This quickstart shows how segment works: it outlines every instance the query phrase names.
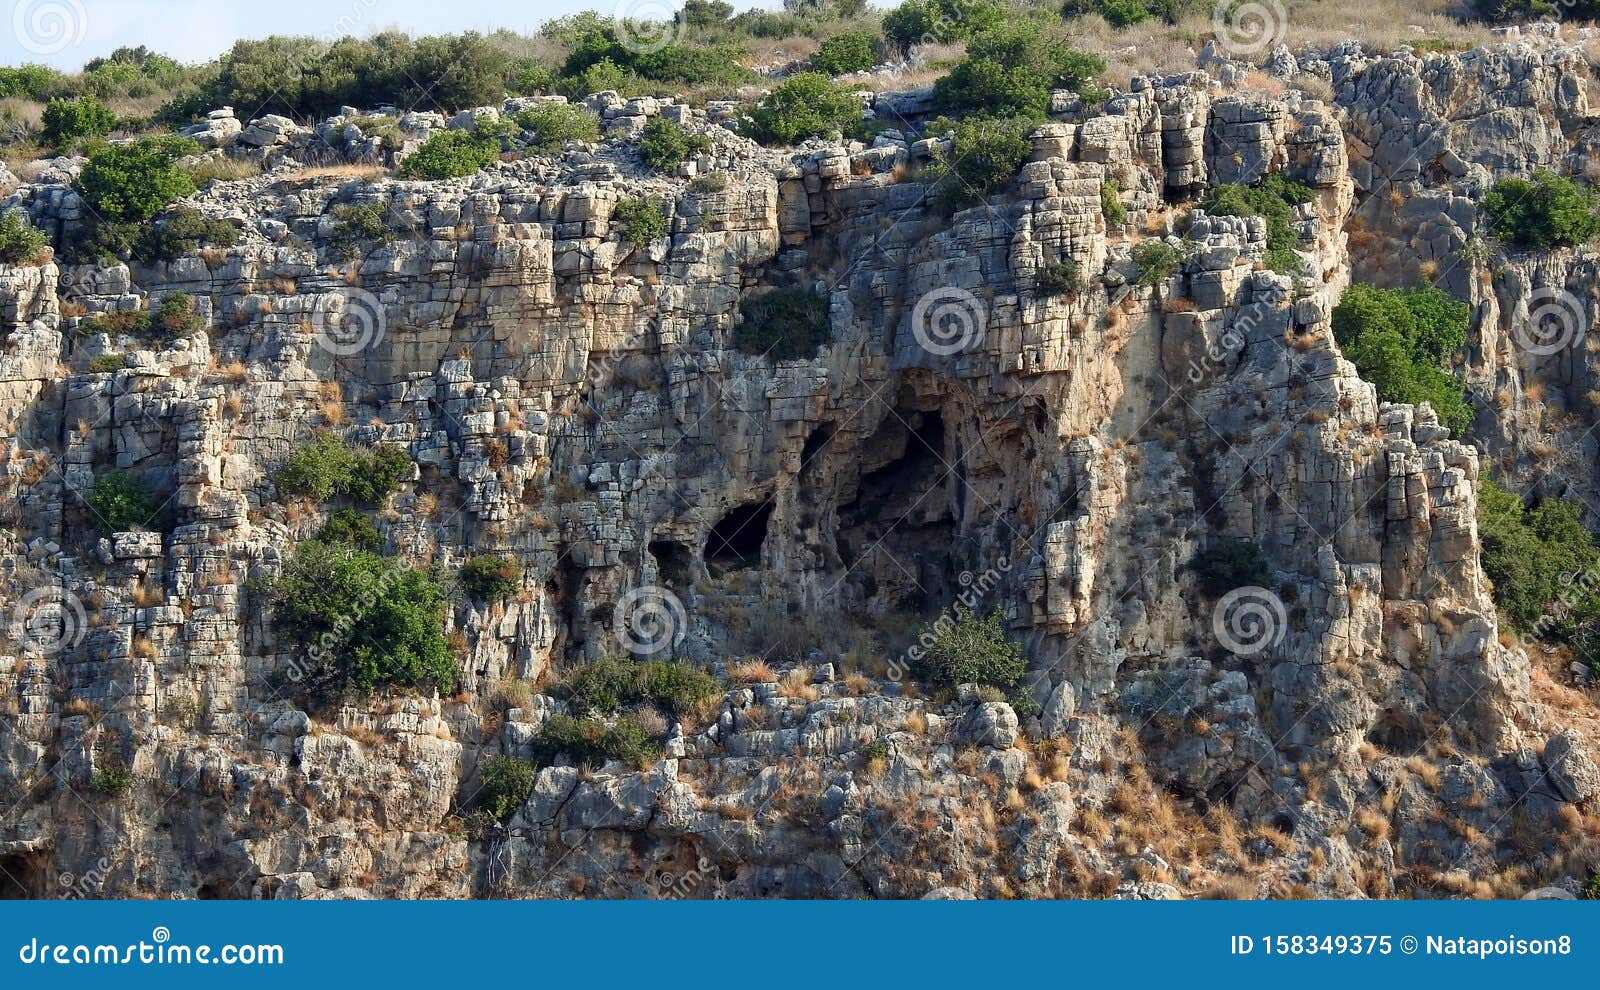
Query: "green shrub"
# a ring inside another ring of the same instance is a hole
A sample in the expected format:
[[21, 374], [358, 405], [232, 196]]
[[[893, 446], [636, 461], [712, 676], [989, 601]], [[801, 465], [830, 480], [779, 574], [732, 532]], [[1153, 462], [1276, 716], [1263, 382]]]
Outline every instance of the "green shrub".
[[598, 766], [613, 758], [638, 768], [646, 767], [659, 753], [659, 749], [651, 743], [648, 735], [636, 721], [624, 715], [611, 727], [598, 718], [579, 718], [558, 714], [548, 717], [534, 738], [533, 745], [537, 765], [547, 766], [564, 756], [579, 765]]
[[1195, 555], [1190, 565], [1197, 575], [1202, 590], [1210, 597], [1218, 598], [1240, 587], [1266, 587], [1271, 578], [1270, 568], [1260, 547], [1256, 543], [1222, 535], [1214, 539]]
[[522, 571], [517, 561], [511, 558], [494, 554], [483, 554], [470, 557], [461, 566], [459, 576], [463, 587], [469, 595], [482, 601], [491, 603], [501, 601], [516, 592], [521, 585]]
[[346, 493], [357, 502], [377, 505], [385, 502], [412, 473], [414, 462], [405, 450], [391, 444], [381, 444], [357, 455], [355, 473], [346, 484]]
[[1126, 221], [1126, 211], [1119, 198], [1120, 190], [1117, 180], [1112, 179], [1102, 182], [1100, 189], [1100, 195], [1103, 214], [1108, 228], [1114, 228], [1122, 226]]
[[314, 540], [299, 544], [278, 577], [266, 583], [266, 591], [273, 609], [273, 626], [281, 641], [305, 651], [290, 676], [313, 698], [330, 699], [351, 690], [369, 691], [385, 684], [450, 692], [458, 679], [458, 664], [447, 645], [442, 631], [446, 605], [442, 590], [430, 574], [358, 549], [331, 546]]
[[1170, 24], [1176, 24], [1181, 15], [1193, 6], [1183, 0], [1066, 0], [1061, 11], [1063, 17], [1069, 19], [1092, 14], [1098, 14], [1114, 27], [1126, 27], [1153, 19], [1158, 19]]
[[132, 247], [132, 255], [143, 263], [150, 264], [171, 261], [208, 246], [231, 247], [241, 240], [241, 230], [236, 221], [210, 218], [194, 208], [180, 205], [174, 207], [145, 227], [142, 234]]
[[639, 142], [639, 154], [642, 160], [658, 171], [673, 172], [693, 154], [709, 150], [712, 145], [710, 138], [703, 135], [693, 134], [677, 122], [658, 116], [649, 121], [643, 129]]
[[819, 73], [806, 72], [794, 75], [773, 89], [751, 112], [751, 136], [764, 143], [775, 145], [795, 145], [808, 138], [845, 132], [862, 119], [862, 101], [851, 91], [835, 84]]
[[884, 16], [882, 26], [886, 39], [904, 55], [915, 45], [927, 43], [945, 44], [966, 39], [977, 33], [1002, 24], [1010, 14], [1009, 5], [991, 0], [908, 0]]
[[727, 188], [729, 181], [725, 173], [719, 172], [713, 172], [697, 176], [690, 181], [689, 188], [692, 192], [705, 194], [721, 192]]
[[432, 136], [412, 154], [406, 158], [400, 170], [403, 177], [416, 179], [437, 180], [466, 176], [489, 167], [499, 161], [501, 149], [498, 139], [486, 139], [462, 130], [447, 130]]
[[571, 99], [581, 98], [597, 92], [615, 91], [625, 96], [636, 95], [639, 87], [637, 78], [624, 70], [611, 60], [606, 59], [589, 66], [575, 74], [561, 77], [556, 84], [557, 91]]
[[511, 818], [532, 793], [537, 780], [538, 767], [531, 762], [514, 757], [503, 757], [494, 761], [484, 768], [480, 776], [480, 788], [477, 799], [480, 808], [502, 824]]
[[594, 143], [600, 140], [599, 119], [583, 107], [551, 102], [537, 104], [514, 115], [511, 120], [525, 132], [527, 147], [536, 154], [549, 154], [560, 151], [567, 142]]
[[10, 265], [17, 265], [38, 259], [48, 244], [48, 237], [44, 232], [32, 226], [26, 213], [19, 209], [14, 208], [0, 215], [0, 262]]
[[999, 117], [1020, 117], [1041, 123], [1049, 113], [1052, 89], [1069, 89], [1091, 100], [1104, 95], [1094, 85], [1094, 79], [1106, 70], [1104, 59], [1079, 51], [1043, 31], [1034, 20], [1019, 20], [976, 34], [968, 44], [966, 54], [949, 73], [934, 84], [934, 104], [946, 113], [976, 113]]
[[624, 240], [632, 244], [643, 244], [666, 236], [668, 232], [668, 219], [665, 205], [659, 199], [649, 198], [620, 199], [612, 212], [612, 222], [617, 225]]
[[306, 447], [295, 454], [275, 473], [273, 479], [280, 496], [291, 498], [306, 498], [320, 503], [341, 494], [361, 503], [380, 504], [388, 498], [411, 471], [412, 461], [406, 452], [392, 445], [381, 445], [369, 451], [353, 449], [331, 431], [320, 431]]
[[979, 117], [954, 122], [936, 121], [929, 129], [936, 133], [949, 128], [950, 150], [939, 149], [923, 177], [934, 183], [934, 203], [940, 209], [950, 212], [981, 202], [1009, 182], [1032, 153], [1032, 145], [1029, 136], [1033, 123], [1020, 119], [995, 119]]
[[647, 702], [655, 705], [674, 717], [682, 718], [722, 693], [722, 686], [709, 674], [681, 663], [666, 661], [639, 662], [621, 658], [607, 658], [588, 664], [577, 672], [570, 683], [569, 704], [573, 711], [582, 714], [611, 715], [627, 707]]
[[117, 468], [98, 477], [87, 501], [87, 505], [96, 527], [107, 534], [140, 530], [147, 527], [161, 529], [158, 519], [163, 507], [138, 478]]
[[59, 150], [68, 150], [84, 139], [101, 137], [110, 133], [116, 125], [116, 115], [99, 100], [88, 95], [77, 99], [52, 98], [43, 111], [41, 137], [46, 144]]
[[776, 361], [815, 357], [819, 347], [832, 340], [828, 300], [825, 294], [803, 289], [777, 289], [759, 295], [746, 297], [740, 303], [740, 321], [734, 330], [733, 343], [743, 353], [768, 356]]
[[1294, 249], [1298, 246], [1299, 238], [1293, 226], [1293, 207], [1310, 201], [1314, 196], [1310, 189], [1278, 173], [1266, 175], [1255, 187], [1232, 184], [1219, 185], [1212, 190], [1204, 205], [1205, 211], [1211, 215], [1244, 217], [1259, 216], [1265, 219], [1267, 226], [1267, 250], [1264, 260], [1268, 267], [1281, 274], [1297, 274], [1303, 266]]
[[316, 539], [326, 544], [345, 546], [376, 553], [383, 545], [383, 538], [371, 520], [364, 514], [356, 510], [346, 508], [334, 512], [320, 529]]
[[91, 789], [95, 795], [109, 799], [117, 799], [126, 795], [132, 789], [133, 777], [127, 766], [114, 765], [95, 769], [91, 779]]
[[1497, 486], [1484, 471], [1479, 477], [1478, 520], [1483, 570], [1493, 585], [1493, 597], [1502, 615], [1518, 632], [1553, 642], [1569, 642], [1591, 658], [1600, 640], [1600, 548], [1582, 522], [1582, 503], [1548, 497], [1529, 509], [1520, 497]]
[[335, 221], [328, 245], [336, 255], [347, 258], [355, 256], [364, 244], [384, 245], [395, 239], [397, 233], [387, 224], [384, 206], [379, 203], [337, 205], [332, 211]]
[[174, 200], [193, 193], [196, 187], [189, 175], [177, 166], [178, 159], [199, 149], [193, 142], [171, 136], [159, 138], [145, 138], [123, 144], [110, 145], [92, 154], [78, 176], [76, 186], [86, 204], [100, 220], [115, 223], [142, 223], [153, 217]]
[[19, 66], [0, 66], [0, 98], [21, 98], [38, 102], [48, 99], [51, 93], [64, 79], [63, 75], [55, 69], [36, 64], [26, 64]]
[[913, 668], [920, 677], [934, 685], [949, 687], [970, 683], [1007, 688], [1018, 682], [1026, 671], [1026, 661], [1019, 645], [1008, 637], [1002, 618], [997, 611], [980, 620], [970, 608], [958, 606], [954, 614], [943, 617], [933, 631], [934, 640], [920, 656], [913, 655]]
[[1568, 178], [1541, 171], [1530, 181], [1513, 177], [1499, 181], [1485, 193], [1481, 207], [1493, 236], [1502, 241], [1520, 247], [1547, 248], [1583, 244], [1600, 232], [1600, 197], [1594, 189], [1580, 186]]
[[86, 336], [102, 333], [115, 337], [126, 335], [135, 337], [149, 343], [168, 343], [191, 336], [203, 329], [203, 320], [195, 313], [193, 299], [185, 293], [177, 292], [164, 297], [154, 312], [146, 310], [119, 310], [84, 319], [78, 325], [76, 333]]
[[1040, 292], [1047, 295], [1075, 294], [1081, 292], [1086, 284], [1079, 266], [1072, 260], [1066, 258], [1046, 263], [1037, 275], [1037, 285]]
[[873, 37], [865, 32], [849, 31], [831, 37], [823, 41], [810, 60], [814, 69], [829, 76], [837, 76], [871, 69], [876, 63]]
[[1464, 344], [1471, 313], [1470, 307], [1430, 285], [1411, 289], [1384, 289], [1355, 283], [1346, 290], [1333, 314], [1334, 335], [1346, 357], [1354, 363], [1363, 378], [1375, 384], [1379, 397], [1385, 401], [1411, 403], [1430, 402], [1442, 423], [1458, 434], [1464, 433], [1471, 424], [1471, 411], [1463, 397], [1464, 387], [1458, 378], [1444, 369], [1445, 364]]
[[1132, 248], [1131, 257], [1138, 270], [1137, 284], [1149, 287], [1159, 286], [1166, 283], [1183, 259], [1182, 251], [1163, 240], [1153, 238], [1141, 242]]
[[346, 489], [357, 467], [357, 454], [332, 432], [325, 431], [317, 434], [310, 444], [292, 456], [275, 474], [273, 480], [280, 496], [325, 501]]
[[93, 374], [113, 373], [126, 367], [126, 355], [115, 353], [108, 353], [95, 356], [89, 361], [88, 371]]

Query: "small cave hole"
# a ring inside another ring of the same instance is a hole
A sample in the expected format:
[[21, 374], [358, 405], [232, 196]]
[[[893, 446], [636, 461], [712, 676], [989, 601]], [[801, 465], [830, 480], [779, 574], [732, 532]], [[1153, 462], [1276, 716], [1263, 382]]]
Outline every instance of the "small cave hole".
[[773, 508], [771, 501], [739, 505], [722, 518], [713, 528], [707, 539], [704, 556], [708, 565], [714, 564], [726, 569], [754, 566], [760, 563], [761, 548], [766, 539], [768, 524]]
[[669, 540], [656, 540], [649, 543], [648, 550], [656, 562], [661, 581], [668, 586], [676, 588], [690, 583], [692, 577], [691, 566], [691, 550], [680, 543]]
[[42, 899], [48, 887], [46, 882], [43, 860], [24, 854], [0, 856], [0, 900]]

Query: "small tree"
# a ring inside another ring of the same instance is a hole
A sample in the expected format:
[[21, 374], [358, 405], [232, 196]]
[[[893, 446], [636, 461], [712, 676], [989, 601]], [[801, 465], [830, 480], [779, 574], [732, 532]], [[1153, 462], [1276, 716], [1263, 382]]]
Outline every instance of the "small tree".
[[30, 224], [26, 213], [19, 209], [14, 208], [0, 215], [0, 262], [11, 265], [15, 265], [36, 260], [44, 250], [48, 242], [47, 235]]
[[89, 95], [75, 99], [56, 98], [50, 101], [43, 112], [41, 137], [45, 143], [59, 150], [69, 149], [80, 141], [109, 134], [116, 125], [115, 114], [100, 101]]
[[914, 667], [923, 678], [933, 684], [950, 687], [968, 683], [985, 684], [1004, 689], [1014, 686], [1026, 671], [1026, 662], [1019, 645], [1010, 639], [998, 611], [980, 619], [969, 607], [958, 606], [952, 616], [946, 616], [933, 630], [934, 641], [914, 663]]
[[1131, 256], [1138, 270], [1138, 284], [1149, 287], [1162, 285], [1169, 279], [1182, 259], [1181, 251], [1163, 240], [1152, 239], [1141, 242], [1132, 249]]
[[849, 130], [862, 119], [862, 105], [859, 97], [849, 90], [835, 84], [819, 73], [809, 72], [793, 76], [772, 90], [751, 113], [752, 135], [764, 143], [778, 145], [794, 145], [806, 139]]
[[525, 131], [528, 149], [539, 154], [549, 154], [560, 150], [569, 140], [593, 144], [600, 139], [599, 118], [582, 107], [552, 102], [537, 104], [516, 114], [511, 120]]
[[162, 506], [142, 483], [132, 475], [119, 468], [97, 478], [87, 504], [96, 527], [106, 534], [133, 531], [155, 524]]
[[481, 788], [478, 795], [478, 803], [482, 810], [496, 820], [503, 823], [510, 819], [531, 794], [537, 781], [538, 769], [534, 764], [516, 757], [501, 757], [485, 767], [480, 776]]
[[634, 244], [643, 244], [668, 235], [668, 221], [666, 207], [660, 200], [652, 198], [621, 199], [612, 212], [612, 222], [617, 224], [624, 240]]
[[1540, 170], [1531, 180], [1511, 178], [1498, 182], [1484, 194], [1482, 209], [1493, 235], [1502, 241], [1520, 247], [1546, 248], [1582, 244], [1600, 233], [1600, 197], [1594, 189], [1579, 186], [1568, 178]]
[[1212, 597], [1220, 597], [1237, 588], [1249, 586], [1264, 587], [1270, 579], [1270, 570], [1260, 547], [1254, 542], [1223, 536], [1210, 541], [1194, 558], [1191, 565], [1198, 577], [1203, 591]]
[[517, 591], [521, 583], [521, 568], [514, 559], [496, 554], [483, 554], [468, 558], [461, 567], [459, 574], [463, 587], [470, 596], [489, 603], [501, 601]]
[[176, 164], [182, 156], [199, 151], [192, 141], [170, 137], [147, 138], [124, 144], [111, 145], [92, 154], [76, 180], [78, 190], [99, 220], [114, 223], [144, 223], [173, 201], [196, 191], [191, 177]]
[[812, 66], [818, 71], [831, 76], [870, 70], [876, 62], [873, 37], [865, 32], [850, 31], [825, 39], [810, 59]]
[[977, 117], [954, 122], [936, 122], [934, 130], [949, 127], [951, 147], [948, 151], [938, 151], [927, 175], [936, 183], [935, 202], [945, 211], [954, 211], [984, 200], [1011, 180], [1033, 151], [1029, 135], [1034, 126], [1029, 122], [1018, 118], [1000, 119]]
[[401, 174], [407, 178], [437, 180], [466, 176], [495, 164], [498, 160], [501, 152], [498, 140], [478, 137], [463, 130], [446, 130], [431, 137], [415, 152], [406, 158], [401, 168]]
[[692, 154], [710, 149], [712, 142], [707, 136], [694, 134], [676, 122], [657, 115], [644, 126], [639, 143], [639, 153], [642, 160], [658, 171], [669, 172], [676, 170]]

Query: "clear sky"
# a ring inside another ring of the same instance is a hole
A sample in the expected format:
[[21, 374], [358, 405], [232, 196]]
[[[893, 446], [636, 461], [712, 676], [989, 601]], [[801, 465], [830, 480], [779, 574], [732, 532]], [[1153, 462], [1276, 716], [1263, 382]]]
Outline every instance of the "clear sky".
[[[239, 38], [281, 34], [320, 36], [364, 35], [392, 27], [414, 33], [443, 33], [501, 28], [533, 32], [544, 20], [585, 9], [661, 20], [683, 0], [458, 0], [121, 0], [4, 0], [9, 23], [0, 24], [0, 65], [39, 62], [69, 71], [121, 45], [144, 45], [184, 61], [205, 61], [219, 54]], [[737, 9], [781, 7], [781, 0], [730, 0]]]

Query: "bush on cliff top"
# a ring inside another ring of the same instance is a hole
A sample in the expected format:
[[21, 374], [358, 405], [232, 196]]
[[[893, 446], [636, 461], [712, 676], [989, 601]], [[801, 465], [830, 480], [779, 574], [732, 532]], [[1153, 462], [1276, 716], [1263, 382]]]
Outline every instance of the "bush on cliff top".
[[164, 506], [138, 478], [117, 468], [98, 477], [87, 501], [90, 516], [95, 526], [102, 532], [108, 534], [148, 529], [161, 530], [165, 528], [163, 514]]
[[1279, 274], [1296, 274], [1303, 266], [1295, 251], [1300, 239], [1293, 225], [1293, 207], [1311, 201], [1314, 195], [1309, 188], [1288, 178], [1280, 173], [1272, 173], [1263, 177], [1258, 185], [1221, 184], [1213, 189], [1205, 202], [1204, 210], [1211, 215], [1240, 217], [1259, 216], [1266, 220], [1267, 230], [1265, 264]]
[[174, 200], [195, 192], [195, 186], [189, 175], [177, 166], [178, 159], [198, 151], [198, 146], [186, 139], [168, 136], [106, 146], [92, 154], [78, 176], [76, 187], [90, 209], [101, 221], [139, 223], [147, 221]]
[[412, 460], [406, 452], [392, 445], [380, 445], [370, 450], [361, 450], [351, 447], [331, 431], [322, 431], [304, 448], [293, 455], [273, 476], [279, 495], [290, 498], [306, 498], [321, 502], [342, 494], [360, 503], [381, 504], [396, 490], [411, 468]]
[[1068, 89], [1090, 100], [1102, 98], [1104, 93], [1094, 85], [1094, 79], [1106, 70], [1106, 62], [1099, 56], [1079, 51], [1027, 19], [991, 28], [974, 36], [968, 44], [966, 54], [948, 74], [934, 83], [934, 103], [941, 111], [953, 114], [981, 114], [997, 117], [1019, 117], [1041, 123], [1049, 113], [1052, 89]]
[[463, 130], [446, 130], [432, 136], [402, 163], [401, 170], [402, 177], [429, 180], [437, 180], [467, 176], [499, 162], [501, 148], [498, 138], [478, 136]]
[[1034, 125], [1025, 120], [976, 117], [953, 122], [936, 120], [930, 127], [931, 134], [948, 130], [951, 148], [938, 150], [931, 165], [924, 172], [923, 179], [934, 184], [934, 205], [945, 212], [953, 212], [982, 202], [1009, 183], [1033, 150], [1029, 135]]
[[832, 82], [821, 74], [808, 72], [794, 75], [775, 88], [751, 111], [749, 129], [753, 138], [767, 144], [794, 145], [809, 138], [850, 131], [862, 120], [862, 102], [853, 92]]

